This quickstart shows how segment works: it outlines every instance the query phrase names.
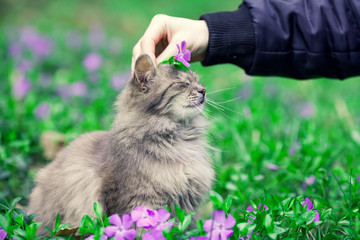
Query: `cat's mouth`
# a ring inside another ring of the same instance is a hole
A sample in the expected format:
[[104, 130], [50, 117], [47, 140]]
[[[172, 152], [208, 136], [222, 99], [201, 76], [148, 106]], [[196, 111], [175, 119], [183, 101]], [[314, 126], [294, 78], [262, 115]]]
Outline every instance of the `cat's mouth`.
[[196, 107], [194, 108], [201, 106], [205, 101], [205, 97], [203, 97], [200, 101], [194, 104], [194, 103], [190, 105], [186, 106], [186, 108], [192, 108]]

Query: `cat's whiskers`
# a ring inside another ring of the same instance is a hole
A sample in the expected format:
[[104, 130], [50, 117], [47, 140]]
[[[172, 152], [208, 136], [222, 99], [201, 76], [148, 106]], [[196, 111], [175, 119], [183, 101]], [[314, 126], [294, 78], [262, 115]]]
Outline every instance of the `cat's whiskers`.
[[[218, 103], [213, 100], [209, 98], [208, 97], [208, 101], [211, 106], [212, 103], [212, 106], [216, 108], [218, 107], [221, 108], [223, 110], [227, 110], [240, 115], [245, 115], [242, 113], [238, 112], [234, 110], [224, 106], [219, 103]], [[216, 107], [214, 106], [218, 106]]]
[[235, 87], [231, 87], [233, 88], [226, 88], [213, 91], [205, 93], [208, 94], [213, 94], [218, 92], [227, 91], [235, 89]]

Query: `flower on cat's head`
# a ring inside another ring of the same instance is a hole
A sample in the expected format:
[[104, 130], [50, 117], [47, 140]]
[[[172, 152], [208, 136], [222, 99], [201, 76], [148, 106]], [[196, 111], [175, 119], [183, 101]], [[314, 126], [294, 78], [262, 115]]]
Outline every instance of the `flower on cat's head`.
[[105, 234], [109, 237], [113, 237], [114, 235], [116, 240], [117, 239], [131, 240], [135, 239], [136, 234], [136, 230], [131, 228], [133, 221], [129, 214], [125, 214], [120, 217], [118, 214], [114, 214], [109, 218], [109, 222], [113, 225], [105, 228]]
[[138, 227], [142, 227], [146, 229], [148, 229], [157, 225], [159, 220], [158, 212], [155, 210], [151, 210], [148, 208], [143, 206], [139, 206], [130, 212], [131, 216], [131, 217], [134, 222], [136, 222], [136, 226]]
[[159, 63], [159, 65], [164, 64], [168, 64], [173, 65], [178, 69], [184, 71], [188, 71], [189, 69], [190, 64], [188, 62], [190, 61], [191, 57], [191, 52], [187, 49], [186, 48], [186, 42], [184, 41], [181, 42], [181, 48], [177, 43], [178, 52], [176, 55], [166, 59]]
[[211, 215], [213, 219], [206, 220], [204, 224], [204, 231], [208, 233], [206, 237], [211, 237], [211, 239], [227, 239], [233, 234], [233, 230], [232, 229], [236, 222], [236, 221], [232, 215], [230, 213], [225, 219], [225, 212], [222, 210], [214, 210]]
[[186, 67], [189, 67], [191, 65], [187, 62], [189, 62], [191, 58], [191, 52], [187, 49], [186, 48], [186, 42], [184, 41], [181, 42], [181, 48], [177, 43], [178, 53], [179, 54], [175, 55], [175, 60], [182, 62]]

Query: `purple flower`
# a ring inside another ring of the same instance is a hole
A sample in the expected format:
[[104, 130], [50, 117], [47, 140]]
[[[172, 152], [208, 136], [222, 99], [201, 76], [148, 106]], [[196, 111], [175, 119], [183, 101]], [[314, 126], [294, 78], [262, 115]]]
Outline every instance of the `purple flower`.
[[143, 237], [142, 236], [142, 240], [165, 240], [167, 239], [163, 236], [162, 231], [157, 230], [153, 229], [152, 229], [150, 233], [145, 233]]
[[24, 59], [20, 61], [17, 65], [17, 69], [24, 73], [28, 72], [29, 71], [33, 68], [33, 63], [28, 59]]
[[191, 66], [190, 65], [188, 62], [190, 61], [191, 57], [191, 52], [187, 49], [186, 48], [186, 42], [184, 41], [181, 42], [181, 48], [177, 43], [178, 53], [179, 54], [175, 55], [175, 60], [177, 60], [181, 62], [187, 67]]
[[[262, 207], [262, 204], [259, 204], [257, 208], [257, 209], [261, 209], [262, 211], [266, 210], [265, 211], [269, 209], [264, 203]], [[253, 205], [249, 205], [246, 209], [248, 211], [255, 212], [255, 211], [252, 206]], [[250, 215], [248, 216], [253, 219], [254, 221], [255, 219], [256, 218]], [[248, 220], [249, 223], [254, 223], [250, 220]]]
[[289, 154], [292, 155], [296, 153], [301, 147], [301, 143], [300, 145], [299, 141], [296, 141], [291, 147], [288, 151]]
[[15, 80], [13, 84], [12, 93], [13, 91], [13, 96], [17, 99], [23, 99], [28, 93], [30, 91], [31, 85], [30, 81], [26, 78], [25, 77], [23, 74], [19, 73]]
[[27, 26], [22, 29], [21, 32], [20, 40], [35, 56], [40, 57], [45, 57], [49, 56], [51, 48], [51, 42], [46, 37], [39, 34], [34, 28]]
[[50, 112], [50, 105], [48, 103], [44, 102], [43, 102], [37, 106], [34, 111], [35, 116], [40, 119], [44, 119], [48, 117]]
[[153, 229], [163, 232], [169, 225], [169, 229], [170, 231], [173, 225], [173, 222], [167, 222], [167, 221], [170, 217], [170, 213], [165, 209], [159, 209], [158, 211], [157, 209], [158, 217], [158, 225]]
[[229, 238], [233, 233], [232, 227], [235, 225], [236, 221], [230, 213], [226, 219], [225, 216], [225, 212], [222, 210], [214, 210], [211, 215], [214, 219], [214, 220], [210, 219], [205, 221], [204, 226], [204, 231], [208, 233], [207, 237], [212, 240], [217, 240], [219, 239], [224, 240]]
[[89, 43], [92, 48], [97, 48], [103, 46], [106, 42], [106, 36], [104, 30], [101, 25], [102, 24], [96, 23], [91, 27], [89, 34]]
[[298, 105], [297, 109], [300, 110], [300, 116], [304, 117], [305, 118], [309, 118], [313, 116], [314, 116], [315, 112], [315, 108], [314, 104], [310, 103], [306, 103]]
[[85, 82], [80, 82], [80, 81], [78, 82], [73, 82], [75, 83], [71, 84], [70, 88], [71, 94], [73, 96], [84, 96], [86, 95], [88, 91], [87, 86]]
[[200, 236], [196, 237], [192, 237], [188, 240], [208, 240], [208, 237], [206, 236]]
[[88, 72], [92, 72], [96, 71], [102, 66], [103, 60], [102, 56], [96, 53], [88, 53], [90, 54], [86, 55], [83, 61], [83, 65]]
[[314, 175], [313, 175], [309, 176], [309, 177], [305, 179], [305, 183], [309, 186], [313, 185], [315, 181], [315, 179], [316, 179]]
[[105, 234], [109, 237], [114, 237], [115, 240], [132, 240], [135, 238], [136, 234], [136, 230], [129, 227], [133, 226], [133, 222], [129, 214], [124, 214], [121, 218], [118, 214], [114, 214], [109, 218], [109, 222], [113, 225], [105, 228]]
[[269, 163], [266, 167], [268, 168], [266, 169], [277, 171], [279, 168], [279, 166], [275, 164], [271, 163]]
[[141, 206], [139, 206], [130, 212], [132, 220], [136, 222], [136, 226], [138, 227], [142, 227], [146, 229], [148, 229], [157, 225], [158, 223], [159, 218], [158, 217], [158, 213], [155, 209], [154, 211], [147, 208], [147, 207]]
[[[313, 204], [309, 198], [305, 198], [305, 202], [303, 203], [302, 204], [303, 208], [306, 204], [307, 210], [305, 211], [309, 211], [313, 209]], [[316, 212], [316, 215], [313, 221], [313, 222], [317, 221], [321, 221], [320, 220], [319, 214], [317, 210], [313, 210]]]
[[[84, 240], [95, 240], [94, 236], [95, 237], [96, 236], [92, 235], [88, 237]], [[102, 235], [99, 240], [106, 240], [109, 238], [105, 235]]]
[[360, 182], [360, 175], [358, 175], [357, 180], [357, 182]]
[[7, 234], [5, 230], [3, 230], [0, 226], [0, 240], [4, 240], [6, 238]]
[[14, 43], [10, 44], [8, 51], [10, 56], [15, 57], [13, 58], [18, 58], [22, 56], [22, 50], [23, 50], [21, 45], [18, 43]]
[[130, 72], [127, 72], [123, 73], [116, 73], [112, 75], [111, 80], [111, 84], [114, 90], [118, 91], [125, 85], [127, 81], [130, 77], [131, 73]]

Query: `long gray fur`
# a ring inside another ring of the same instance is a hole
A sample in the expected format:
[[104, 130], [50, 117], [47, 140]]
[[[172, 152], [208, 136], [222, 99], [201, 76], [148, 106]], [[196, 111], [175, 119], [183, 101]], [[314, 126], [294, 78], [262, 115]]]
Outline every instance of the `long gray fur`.
[[[52, 227], [58, 212], [61, 216], [62, 222], [78, 226], [83, 215], [93, 215], [93, 203], [99, 200], [108, 215], [128, 213], [137, 206], [145, 206], [155, 209], [176, 204], [188, 212], [194, 211], [206, 193], [210, 190], [214, 175], [209, 156], [206, 150], [207, 145], [204, 137], [206, 123], [201, 114], [205, 98], [203, 86], [198, 82], [198, 76], [192, 71], [183, 72], [170, 65], [155, 66], [147, 55], [141, 55], [137, 61], [135, 67], [135, 75], [127, 84], [114, 105], [117, 113], [111, 129], [107, 131], [100, 131], [84, 134], [72, 142], [58, 154], [54, 161], [39, 172], [36, 179], [37, 184], [30, 196], [29, 213], [40, 213], [36, 220], [43, 222], [43, 226]], [[46, 233], [41, 227], [40, 235]]]

